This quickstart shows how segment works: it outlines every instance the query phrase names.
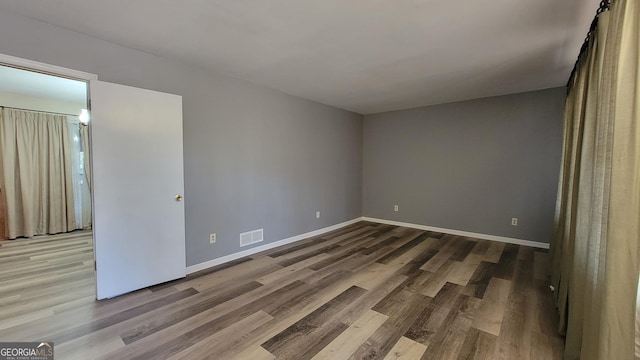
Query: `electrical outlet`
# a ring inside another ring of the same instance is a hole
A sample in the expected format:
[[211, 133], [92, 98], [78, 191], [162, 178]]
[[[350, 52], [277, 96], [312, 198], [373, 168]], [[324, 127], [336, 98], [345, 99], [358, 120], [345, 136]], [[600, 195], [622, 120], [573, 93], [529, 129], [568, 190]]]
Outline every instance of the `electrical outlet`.
[[399, 210], [399, 206], [398, 205], [394, 205], [394, 212], [398, 212]]
[[216, 234], [214, 233], [212, 234], [210, 234], [210, 243], [212, 244], [216, 243]]
[[316, 211], [316, 218], [319, 219], [321, 215], [320, 216], [320, 211]]
[[512, 218], [511, 221], [511, 225], [513, 226], [517, 226], [518, 224], [518, 218]]

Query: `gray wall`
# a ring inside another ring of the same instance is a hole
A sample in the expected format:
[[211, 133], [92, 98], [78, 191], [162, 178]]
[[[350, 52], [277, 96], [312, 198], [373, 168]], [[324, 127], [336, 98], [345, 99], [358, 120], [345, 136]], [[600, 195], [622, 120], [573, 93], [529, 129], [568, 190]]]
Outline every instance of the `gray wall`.
[[[363, 182], [363, 211], [365, 216], [541, 242], [549, 242], [552, 232], [562, 140], [562, 119], [565, 88], [552, 89], [369, 115], [365, 116], [364, 125]], [[510, 226], [512, 216], [519, 218], [519, 226]], [[399, 204], [399, 212], [393, 212], [393, 204]]]
[[[239, 251], [239, 233], [264, 227], [265, 241], [260, 245], [346, 221], [361, 216], [362, 152], [362, 116], [288, 95], [232, 78], [207, 72], [162, 58], [15, 15], [0, 12], [0, 53], [97, 74], [100, 80], [182, 95], [183, 99], [187, 265], [192, 265]], [[217, 244], [209, 245], [209, 233], [217, 232]], [[315, 210], [321, 211], [323, 217], [315, 219]]]

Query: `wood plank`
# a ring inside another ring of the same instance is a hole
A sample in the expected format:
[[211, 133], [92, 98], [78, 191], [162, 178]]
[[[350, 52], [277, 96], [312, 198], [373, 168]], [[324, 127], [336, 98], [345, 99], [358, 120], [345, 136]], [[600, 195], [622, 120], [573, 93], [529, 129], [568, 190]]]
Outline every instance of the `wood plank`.
[[386, 274], [378, 278], [378, 283], [371, 287], [368, 292], [354, 302], [353, 306], [347, 308], [339, 314], [340, 321], [346, 324], [351, 324], [365, 312], [370, 309], [384, 298], [391, 292], [407, 280], [406, 276], [398, 274]]
[[423, 311], [428, 303], [428, 299], [420, 294], [415, 294], [407, 290], [397, 292], [394, 299], [387, 299], [373, 307], [374, 310], [381, 312], [389, 317], [369, 338], [366, 342], [359, 347], [352, 355], [349, 359], [378, 358], [382, 358], [390, 351], [403, 334], [411, 325], [415, 320], [414, 314]]
[[375, 244], [367, 247], [360, 252], [366, 255], [370, 255], [380, 249], [384, 248], [388, 246], [393, 246], [393, 245], [401, 242], [401, 241], [399, 236], [390, 236], [393, 234], [389, 234], [384, 238], [377, 238]]
[[414, 341], [405, 337], [401, 337], [384, 359], [385, 360], [415, 359], [421, 358], [425, 352], [427, 348], [426, 346], [420, 343]]
[[500, 242], [492, 241], [489, 247], [484, 256], [484, 261], [495, 263], [499, 262], [503, 252], [506, 244]]
[[481, 305], [477, 312], [472, 325], [475, 328], [495, 336], [499, 336], [504, 316], [504, 312], [506, 307], [511, 286], [511, 281], [498, 278], [492, 278], [490, 282]]
[[312, 275], [305, 279], [304, 281], [310, 284], [313, 284], [323, 278], [332, 273], [339, 272], [339, 271], [356, 272], [368, 266], [382, 256], [383, 256], [394, 249], [391, 247], [386, 247], [377, 251], [370, 255], [365, 255], [361, 253], [357, 253], [352, 255], [347, 258], [338, 261], [317, 271]]
[[301, 286], [296, 288], [291, 291], [286, 293], [286, 296], [282, 295], [280, 301], [274, 301], [267, 304], [263, 304], [262, 307], [265, 311], [275, 317], [289, 312], [293, 309], [304, 307], [306, 303], [314, 301], [316, 295], [327, 289], [331, 285], [344, 282], [344, 280], [350, 278], [352, 274], [345, 271], [337, 271], [326, 276], [314, 284], [310, 285], [305, 283]]
[[109, 317], [96, 320], [61, 332], [54, 335], [54, 342], [59, 344], [81, 336], [89, 332], [93, 332], [110, 326], [145, 313], [162, 307], [198, 293], [195, 289], [187, 289], [184, 290], [136, 307], [132, 308]]
[[486, 254], [490, 247], [493, 241], [478, 239], [476, 245], [471, 252], [472, 254], [477, 255], [483, 255], [483, 260], [485, 260], [485, 258]]
[[133, 347], [123, 353], [117, 353], [110, 355], [119, 358], [145, 359], [158, 358], [165, 358], [180, 352], [201, 341], [212, 334], [222, 331], [226, 328], [261, 310], [261, 303], [271, 303], [278, 298], [277, 293], [284, 294], [297, 287], [305, 285], [301, 283], [292, 283], [268, 295], [255, 300], [248, 304], [231, 312], [225, 313], [175, 337], [155, 347], [144, 352], [137, 352], [141, 347]]
[[[186, 280], [194, 279], [195, 278], [200, 278], [213, 273], [218, 272], [222, 270], [227, 269], [240, 264], [253, 260], [251, 257], [244, 257], [239, 259], [238, 259], [227, 262], [223, 264], [217, 265], [210, 268], [206, 269], [187, 275]], [[162, 287], [162, 284], [157, 286], [153, 286], [149, 288], [151, 291], [155, 291], [157, 289]]]
[[168, 359], [175, 360], [199, 359], [214, 358], [216, 354], [211, 350], [216, 348], [217, 344], [225, 342], [229, 337], [233, 337], [248, 333], [258, 327], [271, 321], [273, 317], [262, 311], [257, 311], [218, 332], [214, 333], [191, 346], [169, 357]]
[[494, 273], [494, 276], [507, 280], [511, 280], [516, 265], [518, 250], [519, 249], [518, 245], [510, 244], [506, 244], [498, 262], [498, 264]]
[[448, 275], [450, 270], [454, 265], [454, 261], [448, 259], [443, 265], [438, 268], [441, 270], [433, 274], [422, 290], [422, 294], [433, 298], [437, 295], [447, 282]]
[[535, 317], [536, 323], [533, 329], [537, 332], [554, 337], [560, 338], [561, 337], [558, 333], [557, 325], [559, 322], [559, 315], [556, 310], [556, 306], [552, 297], [552, 293], [549, 288], [549, 283], [545, 280], [534, 280], [533, 287], [529, 293], [535, 302], [534, 313], [539, 315]]
[[[348, 289], [319, 308], [265, 342], [261, 346], [271, 353], [282, 359], [298, 359], [309, 358], [315, 354], [312, 349], [305, 349], [303, 343], [309, 343], [313, 344], [318, 342], [319, 339], [330, 339], [329, 343], [343, 331], [348, 327], [343, 324], [330, 329], [336, 331], [317, 331], [332, 317], [343, 308], [347, 306], [356, 299], [364, 294], [367, 290], [354, 286]], [[327, 334], [332, 334], [329, 338], [326, 337]], [[320, 347], [317, 351], [321, 351]]]
[[509, 296], [504, 309], [504, 317], [499, 336], [496, 343], [496, 359], [504, 359], [516, 356], [521, 359], [529, 359], [531, 346], [531, 333], [534, 328], [535, 319], [534, 321], [533, 311], [529, 311], [535, 308], [535, 300], [530, 297], [529, 290], [533, 283], [533, 249], [521, 247], [519, 251], [522, 255], [518, 261], [513, 275], [513, 279]]
[[[434, 256], [439, 252], [429, 246], [422, 253], [418, 254], [414, 257], [401, 269], [401, 273], [409, 276], [413, 273], [419, 272], [425, 272], [419, 269]], [[431, 238], [427, 238], [424, 242], [429, 242], [436, 239]]]
[[125, 346], [119, 337], [115, 336], [116, 337], [102, 337], [99, 341], [82, 343], [78, 345], [70, 342], [58, 345], [54, 343], [55, 358], [60, 359], [78, 360], [97, 359], [103, 357], [105, 353], [112, 352], [122, 348]]
[[362, 343], [370, 336], [387, 320], [387, 316], [372, 310], [368, 310], [341, 334], [311, 359], [318, 360], [322, 359], [325, 360], [344, 359], [352, 355]]
[[443, 322], [442, 326], [432, 338], [428, 350], [422, 358], [443, 359], [453, 359], [457, 358], [463, 349], [465, 338], [471, 326], [472, 320], [481, 300], [475, 298], [463, 295], [456, 301], [451, 310]]
[[40, 309], [40, 310], [29, 312], [29, 313], [3, 319], [0, 323], [0, 330], [10, 329], [11, 328], [24, 323], [32, 322], [36, 320], [44, 319], [54, 314], [51, 309]]
[[493, 277], [497, 265], [498, 264], [484, 261], [481, 261], [477, 267], [474, 273], [467, 284], [463, 292], [467, 295], [482, 299], [488, 286], [490, 281]]
[[[497, 336], [483, 332], [474, 328], [470, 328], [467, 333], [467, 335], [458, 356], [458, 360], [483, 360], [481, 359], [489, 360], [493, 359], [496, 340]], [[540, 354], [539, 359], [551, 359]]]
[[473, 276], [477, 268], [480, 264], [482, 256], [472, 254], [468, 254], [463, 262], [455, 262], [452, 266], [447, 275], [446, 281], [463, 286], [467, 285]]
[[[419, 233], [414, 233], [406, 237], [410, 240], [394, 250], [377, 260], [377, 262], [384, 264], [388, 264], [399, 257], [418, 245], [423, 242], [426, 238], [426, 236], [422, 236], [423, 232], [417, 232]], [[402, 241], [402, 238], [397, 241]]]
[[407, 338], [423, 344], [427, 346], [431, 344], [431, 340], [433, 337], [442, 326], [450, 311], [450, 308], [442, 306], [437, 306], [434, 304], [429, 304], [420, 314], [419, 313], [411, 326], [403, 335]]
[[389, 274], [389, 267], [385, 265], [376, 262], [372, 262], [372, 263], [361, 269], [354, 278], [353, 283], [358, 286], [362, 288], [370, 290], [379, 284], [381, 279]]
[[214, 272], [206, 273], [203, 276], [191, 277], [179, 282], [172, 286], [180, 291], [188, 288], [193, 288], [199, 291], [203, 291], [219, 289], [223, 289], [233, 285], [240, 281], [250, 281], [271, 272], [282, 268], [275, 260], [267, 256], [252, 258], [247, 261], [243, 261], [235, 264], [229, 267], [224, 267]]
[[445, 244], [441, 249], [424, 264], [420, 268], [421, 270], [428, 271], [435, 273], [439, 272], [441, 267], [448, 262], [452, 254]]
[[262, 360], [272, 360], [276, 359], [276, 357], [260, 346], [255, 346], [248, 349], [244, 352], [238, 355], [236, 359], [241, 359]]
[[456, 261], [463, 262], [475, 247], [477, 245], [477, 241], [470, 238], [464, 237], [459, 237], [456, 244], [453, 248], [453, 251], [450, 259]]
[[540, 251], [535, 251], [534, 256], [534, 279], [539, 280], [549, 280], [549, 262], [548, 253]]
[[290, 280], [292, 273], [302, 272], [304, 268], [308, 272], [312, 273], [310, 267], [329, 258], [332, 258], [331, 255], [325, 253], [321, 253], [317, 255], [296, 263], [290, 266], [270, 272], [270, 273], [257, 279], [257, 281], [263, 284], [267, 284], [276, 281], [280, 281], [285, 278]]
[[198, 303], [186, 308], [180, 309], [174, 312], [167, 312], [167, 316], [161, 320], [156, 318], [152, 322], [144, 324], [131, 330], [126, 332], [121, 335], [122, 340], [125, 344], [129, 344], [189, 318], [197, 315], [207, 310], [237, 297], [252, 290], [256, 289], [262, 285], [256, 282], [244, 284], [212, 297], [210, 297]]
[[297, 263], [316, 256], [325, 253], [331, 249], [335, 249], [340, 246], [336, 244], [332, 244], [320, 248], [316, 250], [304, 253], [294, 257], [280, 261], [278, 264], [284, 267], [287, 267]]
[[[260, 344], [268, 340], [292, 325], [305, 316], [318, 309], [331, 299], [337, 296], [352, 286], [348, 278], [339, 278], [335, 281], [329, 282], [323, 287], [321, 292], [315, 292], [309, 296], [310, 301], [306, 301], [299, 306], [286, 308], [270, 323], [263, 326], [242, 337], [231, 339], [223, 346], [219, 348], [219, 358], [235, 358], [242, 359], [243, 354], [251, 348]], [[342, 311], [340, 315], [342, 319]]]

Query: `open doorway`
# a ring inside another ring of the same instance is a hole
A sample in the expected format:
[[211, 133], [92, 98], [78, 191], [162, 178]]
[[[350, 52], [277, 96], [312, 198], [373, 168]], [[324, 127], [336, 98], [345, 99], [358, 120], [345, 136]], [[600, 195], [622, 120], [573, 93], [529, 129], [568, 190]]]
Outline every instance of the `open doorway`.
[[[88, 124], [88, 85], [86, 81], [56, 76], [14, 67], [0, 65], [0, 158], [0, 255], [3, 259], [0, 269], [0, 287], [5, 295], [12, 295], [6, 301], [10, 302], [13, 297], [23, 302], [33, 297], [42, 300], [44, 294], [48, 306], [63, 305], [67, 296], [65, 289], [74, 288], [75, 299], [83, 298], [90, 302], [95, 298], [90, 152]], [[21, 292], [24, 284], [31, 284], [26, 294]], [[12, 313], [7, 315], [20, 317], [25, 314]], [[39, 290], [33, 285], [47, 284]], [[23, 306], [23, 310], [38, 310]], [[65, 286], [52, 286], [58, 283]], [[87, 295], [78, 297], [79, 293]]]
[[0, 111], [0, 184], [3, 197], [4, 209], [0, 222], [4, 226], [4, 239], [30, 238], [41, 235], [50, 235], [91, 229], [91, 197], [89, 163], [89, 142], [87, 100], [87, 82], [79, 81], [0, 65]]

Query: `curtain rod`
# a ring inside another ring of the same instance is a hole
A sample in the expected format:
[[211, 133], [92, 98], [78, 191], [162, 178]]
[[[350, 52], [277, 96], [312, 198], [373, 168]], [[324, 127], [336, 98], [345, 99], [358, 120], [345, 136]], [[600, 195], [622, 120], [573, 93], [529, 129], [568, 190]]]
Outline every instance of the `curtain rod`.
[[71, 114], [54, 112], [44, 111], [31, 109], [23, 108], [12, 107], [4, 106], [0, 106], [0, 108], [5, 108], [9, 109], [20, 110], [45, 113], [60, 115], [73, 116], [79, 116], [79, 114]]
[[598, 22], [599, 15], [610, 8], [611, 0], [602, 0], [600, 3], [598, 8], [589, 28], [589, 30], [581, 47], [576, 61], [570, 75], [566, 86], [569, 88], [575, 75], [579, 62], [581, 58], [586, 51], [588, 47], [591, 37], [597, 26]]

